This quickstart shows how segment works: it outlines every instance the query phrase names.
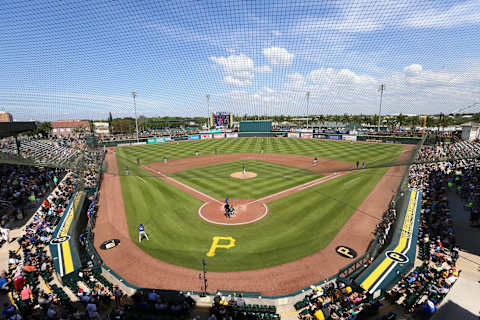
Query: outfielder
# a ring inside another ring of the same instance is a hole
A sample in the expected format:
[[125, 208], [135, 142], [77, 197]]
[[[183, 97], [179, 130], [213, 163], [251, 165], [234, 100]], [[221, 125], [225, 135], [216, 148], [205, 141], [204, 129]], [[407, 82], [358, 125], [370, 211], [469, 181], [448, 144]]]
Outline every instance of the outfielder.
[[145, 233], [145, 228], [143, 224], [141, 224], [138, 226], [139, 234], [139, 242], [141, 242], [144, 236], [147, 240], [149, 240], [149, 238], [146, 232]]

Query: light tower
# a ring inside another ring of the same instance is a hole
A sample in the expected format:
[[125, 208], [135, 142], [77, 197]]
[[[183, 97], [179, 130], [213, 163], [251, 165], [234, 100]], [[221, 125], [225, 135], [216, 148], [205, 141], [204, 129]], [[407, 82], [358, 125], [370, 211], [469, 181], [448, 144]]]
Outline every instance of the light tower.
[[379, 108], [378, 121], [377, 132], [380, 132], [380, 127], [381, 115], [381, 111], [382, 103], [383, 93], [385, 89], [385, 84], [381, 84], [379, 87], [378, 91], [380, 91], [380, 101]]
[[207, 119], [208, 129], [210, 129], [210, 108], [209, 106], [210, 102], [209, 104], [210, 98], [210, 94], [208, 94], [206, 95], [207, 105]]
[[134, 104], [135, 123], [136, 125], [136, 138], [138, 144], [139, 142], [138, 125], [138, 122], [136, 110], [136, 101], [137, 91], [136, 93], [135, 91], [131, 93], [133, 98]]
[[307, 118], [306, 122], [307, 128], [308, 130], [309, 124], [309, 103], [310, 93], [308, 90], [306, 93], [306, 100]]

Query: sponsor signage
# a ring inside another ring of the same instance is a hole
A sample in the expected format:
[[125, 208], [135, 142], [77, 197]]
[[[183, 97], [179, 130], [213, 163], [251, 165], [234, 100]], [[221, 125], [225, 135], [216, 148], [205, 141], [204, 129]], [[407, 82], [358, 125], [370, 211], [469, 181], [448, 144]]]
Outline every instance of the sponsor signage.
[[201, 134], [200, 137], [201, 135], [201, 139], [211, 139], [212, 137], [212, 135], [210, 134]]
[[238, 133], [226, 133], [226, 137], [229, 138], [236, 138], [238, 137]]
[[175, 141], [180, 141], [187, 140], [188, 138], [188, 136], [174, 136], [173, 139]]
[[357, 136], [355, 135], [343, 135], [342, 138], [343, 140], [350, 141], [357, 141]]
[[346, 246], [337, 246], [336, 249], [337, 254], [346, 258], [353, 259], [357, 257], [357, 254], [355, 250], [350, 248]]
[[213, 135], [214, 139], [220, 139], [225, 138], [225, 137], [224, 133], [214, 133]]
[[201, 139], [200, 135], [190, 135], [189, 137], [188, 135], [188, 140], [199, 140]]
[[300, 134], [299, 133], [295, 133], [292, 132], [288, 133], [288, 137], [291, 138], [299, 138]]
[[311, 133], [302, 133], [301, 136], [301, 138], [307, 139], [311, 139], [313, 138], [313, 134]]
[[159, 143], [163, 143], [169, 141], [173, 140], [172, 139], [171, 137], [164, 137], [160, 138], [151, 138], [147, 139], [147, 144]]
[[342, 135], [333, 135], [329, 134], [328, 136], [327, 134], [327, 139], [336, 140], [342, 140]]

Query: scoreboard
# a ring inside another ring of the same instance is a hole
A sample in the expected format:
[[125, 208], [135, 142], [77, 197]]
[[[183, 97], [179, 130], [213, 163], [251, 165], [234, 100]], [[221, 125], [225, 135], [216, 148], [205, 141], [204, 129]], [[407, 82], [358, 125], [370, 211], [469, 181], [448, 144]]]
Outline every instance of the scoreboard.
[[210, 115], [210, 127], [217, 127], [222, 126], [227, 128], [231, 128], [233, 125], [233, 114], [226, 112], [217, 112]]

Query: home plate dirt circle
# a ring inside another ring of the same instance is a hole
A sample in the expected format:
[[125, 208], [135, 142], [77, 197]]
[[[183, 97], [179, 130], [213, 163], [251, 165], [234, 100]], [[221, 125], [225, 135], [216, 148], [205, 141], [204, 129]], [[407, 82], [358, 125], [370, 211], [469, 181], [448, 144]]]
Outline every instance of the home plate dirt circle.
[[214, 224], [227, 225], [242, 225], [257, 222], [266, 216], [268, 212], [268, 208], [266, 204], [261, 202], [254, 202], [254, 200], [248, 200], [230, 199], [229, 204], [235, 208], [235, 215], [228, 218], [225, 217], [224, 203], [221, 201], [209, 201], [203, 204], [198, 210], [199, 216], [206, 221]]
[[241, 179], [249, 179], [254, 178], [258, 175], [256, 174], [258, 173], [246, 171], [245, 173], [241, 171], [239, 172], [235, 172], [230, 175], [231, 177]]

